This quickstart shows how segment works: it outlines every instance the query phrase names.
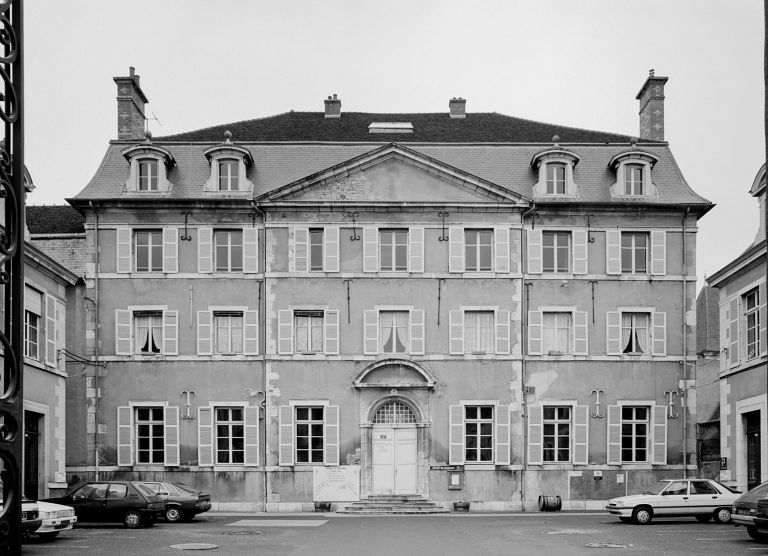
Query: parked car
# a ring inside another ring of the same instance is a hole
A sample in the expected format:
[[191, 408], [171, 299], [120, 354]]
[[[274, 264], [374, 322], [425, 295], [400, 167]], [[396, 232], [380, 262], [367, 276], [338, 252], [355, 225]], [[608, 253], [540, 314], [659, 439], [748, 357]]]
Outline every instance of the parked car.
[[72, 529], [74, 524], [77, 520], [74, 508], [67, 506], [44, 501], [38, 501], [37, 504], [40, 518], [42, 523], [32, 534], [49, 539], [55, 538], [62, 531]]
[[207, 511], [211, 509], [210, 495], [204, 493], [181, 483], [162, 481], [143, 481], [143, 485], [161, 498], [165, 503], [165, 518], [169, 522], [187, 521], [193, 519], [196, 515]]
[[731, 507], [740, 493], [714, 480], [702, 479], [677, 479], [661, 481], [643, 493], [611, 499], [606, 506], [606, 510], [613, 515], [618, 515], [620, 520], [627, 523], [648, 524], [655, 517], [669, 517], [692, 516], [702, 523], [714, 518], [717, 523], [728, 523], [731, 519]]
[[758, 503], [764, 499], [768, 499], [768, 481], [743, 494], [735, 500], [732, 506], [732, 520], [734, 524], [746, 526], [746, 530], [750, 537], [756, 540], [761, 540], [768, 541], [768, 530], [764, 529], [761, 531], [756, 522], [758, 511]]
[[43, 501], [72, 506], [79, 522], [121, 522], [130, 528], [153, 525], [156, 520], [165, 513], [165, 503], [138, 481], [94, 481], [80, 485], [63, 497], [47, 499]]
[[39, 512], [37, 504], [33, 501], [26, 499], [22, 499], [22, 527], [21, 532], [23, 537], [29, 537], [33, 531], [34, 531], [41, 525], [42, 521], [39, 516]]

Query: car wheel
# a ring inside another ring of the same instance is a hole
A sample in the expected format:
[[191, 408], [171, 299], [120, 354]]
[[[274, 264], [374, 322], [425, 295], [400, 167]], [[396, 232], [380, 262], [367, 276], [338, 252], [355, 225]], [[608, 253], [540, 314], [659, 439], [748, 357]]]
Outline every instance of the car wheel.
[[41, 538], [45, 540], [51, 540], [55, 538], [59, 535], [60, 531], [53, 531], [55, 532], [38, 533], [37, 535]]
[[632, 521], [633, 521], [631, 517], [619, 517], [619, 520], [623, 523], [632, 523]]
[[705, 523], [712, 519], [713, 515], [696, 515], [695, 517], [697, 521], [702, 522], [700, 523]]
[[178, 522], [182, 520], [182, 514], [181, 509], [177, 506], [169, 506], [166, 508], [165, 515], [166, 521], [171, 522]]
[[725, 524], [731, 522], [731, 512], [729, 508], [718, 508], [714, 513], [714, 518], [717, 523]]
[[135, 511], [130, 511], [125, 514], [124, 519], [124, 523], [126, 527], [131, 528], [138, 528], [142, 525], [142, 521], [140, 513]]
[[639, 507], [634, 510], [632, 516], [634, 523], [641, 525], [649, 524], [652, 520], [653, 515], [651, 509], [647, 507]]
[[765, 534], [758, 531], [757, 527], [753, 526], [747, 526], [746, 529], [749, 536], [754, 540], [761, 542], [768, 542], [768, 535]]

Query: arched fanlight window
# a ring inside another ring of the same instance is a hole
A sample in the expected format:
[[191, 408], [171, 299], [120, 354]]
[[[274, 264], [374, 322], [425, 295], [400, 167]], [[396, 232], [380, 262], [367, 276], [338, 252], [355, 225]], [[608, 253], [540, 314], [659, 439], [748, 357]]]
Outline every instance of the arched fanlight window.
[[411, 408], [405, 403], [396, 400], [387, 402], [377, 409], [373, 417], [373, 423], [378, 424], [401, 424], [416, 423], [417, 419], [415, 414]]

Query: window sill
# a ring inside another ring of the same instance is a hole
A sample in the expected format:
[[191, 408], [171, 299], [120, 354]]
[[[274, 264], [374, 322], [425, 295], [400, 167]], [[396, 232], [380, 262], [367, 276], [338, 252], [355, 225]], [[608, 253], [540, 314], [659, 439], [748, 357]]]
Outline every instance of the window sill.
[[496, 463], [482, 463], [464, 462], [464, 471], [496, 471]]

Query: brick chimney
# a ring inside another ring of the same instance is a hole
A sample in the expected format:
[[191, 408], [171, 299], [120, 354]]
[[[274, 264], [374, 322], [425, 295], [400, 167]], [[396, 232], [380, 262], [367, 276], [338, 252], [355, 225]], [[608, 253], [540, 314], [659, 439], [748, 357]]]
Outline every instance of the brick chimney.
[[461, 98], [455, 98], [455, 97], [449, 100], [449, 110], [450, 118], [455, 119], [462, 119], [466, 118], [466, 100]]
[[148, 101], [139, 84], [140, 76], [135, 74], [135, 67], [129, 67], [129, 76], [113, 78], [117, 86], [118, 128], [118, 140], [143, 140], [145, 128], [145, 105]]
[[639, 138], [644, 139], [664, 141], [664, 87], [668, 79], [667, 77], [659, 77], [655, 76], [654, 70], [650, 69], [649, 75], [636, 98], [639, 100]]
[[337, 98], [337, 94], [332, 94], [334, 95], [330, 96], [324, 101], [325, 105], [325, 118], [340, 118], [341, 114], [341, 100]]

